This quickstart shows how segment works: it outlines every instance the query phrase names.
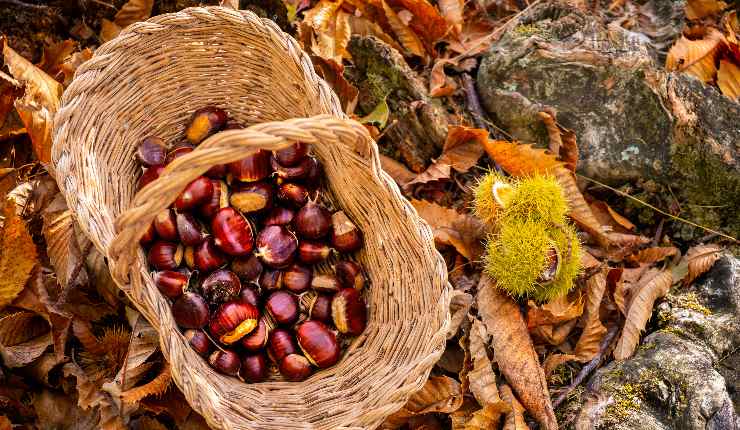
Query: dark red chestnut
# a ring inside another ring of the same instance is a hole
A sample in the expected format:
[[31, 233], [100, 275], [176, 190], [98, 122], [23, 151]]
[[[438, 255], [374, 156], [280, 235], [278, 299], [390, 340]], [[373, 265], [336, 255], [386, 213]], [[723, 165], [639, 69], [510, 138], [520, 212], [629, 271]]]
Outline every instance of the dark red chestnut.
[[166, 143], [161, 138], [154, 136], [147, 136], [137, 148], [136, 156], [140, 163], [146, 166], [164, 165], [166, 156]]
[[158, 270], [172, 270], [178, 268], [181, 262], [183, 255], [183, 247], [180, 245], [175, 243], [158, 240], [151, 245], [148, 254], [148, 260], [149, 264]]
[[294, 295], [285, 291], [275, 291], [270, 296], [266, 302], [265, 309], [272, 317], [277, 324], [284, 325], [290, 325], [296, 322], [299, 316], [299, 308], [297, 299]]
[[195, 252], [195, 248], [193, 247], [185, 247], [184, 250], [183, 255], [183, 259], [185, 263], [185, 264], [189, 269], [194, 270], [196, 269], [195, 262], [195, 258], [194, 256]]
[[217, 247], [213, 238], [209, 237], [194, 249], [193, 254], [193, 263], [195, 268], [203, 272], [208, 272], [221, 267], [227, 263], [227, 258]]
[[173, 317], [178, 326], [185, 328], [197, 329], [207, 325], [209, 318], [209, 309], [207, 304], [203, 297], [194, 292], [186, 292], [173, 303], [171, 309]]
[[308, 152], [308, 145], [302, 142], [298, 142], [288, 147], [273, 152], [275, 157], [275, 158], [280, 165], [289, 167], [299, 164], [306, 156]]
[[283, 287], [283, 271], [278, 270], [265, 269], [260, 277], [259, 282], [260, 287], [265, 291], [278, 290]]
[[299, 208], [304, 206], [309, 201], [309, 192], [303, 185], [295, 183], [286, 182], [279, 186], [277, 195], [280, 200]]
[[214, 271], [207, 277], [203, 281], [201, 285], [201, 289], [204, 296], [212, 303], [222, 303], [235, 298], [240, 294], [241, 288], [241, 283], [237, 275], [230, 271], [224, 269], [220, 269]]
[[190, 209], [206, 203], [210, 200], [213, 194], [213, 187], [212, 180], [206, 177], [202, 176], [192, 181], [181, 193], [175, 201], [173, 205], [177, 210], [188, 210]]
[[138, 242], [142, 245], [146, 245], [150, 243], [155, 240], [156, 236], [156, 231], [154, 227], [152, 222], [147, 228], [147, 229]]
[[210, 219], [217, 213], [219, 209], [229, 206], [229, 192], [227, 184], [224, 181], [212, 179], [213, 191], [209, 200], [198, 207], [198, 212], [205, 218]]
[[211, 221], [211, 229], [212, 233], [215, 238], [215, 244], [227, 254], [235, 256], [244, 256], [250, 253], [254, 246], [253, 241], [254, 237], [252, 227], [245, 217], [230, 206], [219, 210]]
[[257, 247], [257, 254], [265, 265], [275, 268], [280, 268], [289, 265], [294, 259], [296, 250], [298, 246], [298, 242], [294, 235], [284, 226], [273, 225], [267, 226], [260, 231], [256, 241]]
[[320, 321], [328, 324], [333, 322], [331, 312], [331, 305], [333, 296], [329, 294], [317, 294], [314, 298], [309, 307], [309, 318], [311, 319]]
[[281, 374], [288, 380], [294, 382], [303, 381], [311, 375], [312, 371], [310, 363], [306, 357], [298, 354], [290, 354], [280, 361], [279, 368]]
[[319, 187], [321, 183], [322, 171], [321, 165], [317, 159], [312, 157], [308, 157], [309, 165], [306, 176], [302, 181], [306, 186], [310, 190], [314, 190]]
[[189, 329], [185, 331], [184, 336], [188, 341], [190, 345], [198, 354], [202, 356], [206, 356], [210, 352], [212, 348], [212, 343], [204, 332], [200, 330]]
[[311, 159], [307, 157], [302, 159], [297, 165], [289, 167], [280, 164], [275, 157], [271, 157], [270, 161], [272, 169], [273, 169], [280, 182], [287, 181], [293, 181], [305, 178], [311, 166]]
[[196, 145], [202, 142], [204, 139], [225, 127], [228, 119], [227, 113], [222, 109], [215, 107], [209, 106], [196, 110], [193, 114], [185, 131], [185, 135], [188, 141]]
[[315, 290], [319, 292], [332, 293], [339, 291], [341, 287], [340, 283], [335, 275], [327, 274], [322, 274], [314, 276], [311, 283], [311, 287]]
[[337, 251], [346, 253], [354, 251], [358, 249], [362, 246], [362, 235], [360, 231], [350, 219], [346, 215], [343, 211], [337, 211], [332, 216], [332, 245]]
[[240, 374], [245, 381], [251, 383], [256, 383], [264, 381], [268, 375], [269, 369], [266, 358], [264, 353], [257, 353], [255, 354], [251, 354], [244, 356], [242, 360]]
[[365, 302], [360, 293], [353, 288], [345, 288], [336, 293], [332, 301], [332, 315], [335, 326], [341, 333], [348, 334], [355, 336], [360, 334], [365, 329], [367, 318], [367, 312]]
[[326, 235], [330, 231], [332, 217], [331, 213], [324, 207], [313, 201], [310, 201], [300, 209], [296, 215], [293, 222], [297, 234], [303, 238], [310, 239], [317, 239]]
[[272, 170], [270, 164], [270, 152], [262, 150], [258, 150], [253, 154], [233, 163], [228, 163], [228, 170], [235, 180], [245, 182], [255, 182], [266, 178], [271, 174]]
[[188, 286], [190, 278], [190, 274], [171, 270], [164, 270], [153, 274], [154, 283], [162, 294], [169, 298], [174, 299], [182, 295], [186, 287]]
[[243, 213], [250, 213], [263, 211], [270, 208], [273, 203], [274, 190], [272, 184], [265, 182], [237, 184], [232, 190], [230, 201], [231, 206]]
[[220, 179], [225, 177], [228, 171], [228, 166], [225, 164], [219, 164], [213, 166], [207, 171], [203, 174], [206, 176], [213, 179]]
[[269, 336], [269, 329], [263, 317], [261, 318], [258, 323], [257, 327], [253, 331], [242, 338], [240, 342], [243, 347], [248, 351], [254, 352], [262, 350], [267, 344]]
[[268, 343], [268, 353], [273, 360], [278, 364], [285, 356], [292, 354], [297, 353], [298, 349], [293, 334], [288, 329], [276, 328], [270, 332]]
[[244, 286], [239, 294], [240, 300], [244, 301], [253, 305], [254, 306], [259, 308], [260, 302], [260, 296], [255, 287], [248, 286]]
[[345, 260], [337, 263], [334, 268], [335, 269], [335, 273], [342, 287], [349, 288], [353, 288], [357, 290], [362, 290], [364, 286], [365, 280], [360, 265], [352, 261]]
[[332, 249], [325, 244], [317, 241], [302, 240], [299, 244], [298, 253], [299, 260], [307, 264], [317, 264], [323, 261], [331, 255]]
[[219, 372], [231, 376], [236, 376], [239, 372], [241, 365], [239, 357], [235, 352], [228, 350], [218, 350], [218, 349], [209, 356], [209, 362], [212, 367]]
[[175, 213], [170, 209], [165, 209], [156, 216], [153, 222], [154, 227], [157, 234], [161, 239], [174, 242], [178, 240], [176, 217]]
[[296, 294], [304, 293], [310, 287], [313, 274], [313, 270], [309, 267], [294, 263], [285, 270], [283, 274], [283, 285], [290, 291]]
[[142, 175], [139, 179], [137, 185], [137, 190], [141, 189], [158, 178], [164, 170], [164, 166], [153, 166], [144, 170]]
[[187, 143], [181, 144], [173, 148], [168, 152], [166, 157], [165, 164], [169, 164], [176, 159], [190, 153], [194, 150], [194, 146]]
[[264, 226], [275, 225], [289, 225], [292, 221], [295, 215], [295, 211], [291, 209], [283, 207], [275, 207], [268, 213], [263, 222]]
[[217, 337], [219, 341], [225, 344], [231, 344], [237, 341], [254, 330], [258, 324], [259, 312], [257, 308], [248, 303], [238, 300], [232, 300], [221, 305], [211, 319], [209, 325], [209, 330], [213, 336]]
[[178, 235], [183, 245], [190, 246], [194, 246], [203, 242], [207, 236], [207, 233], [201, 223], [192, 215], [188, 213], [176, 213], [176, 222]]
[[256, 255], [252, 254], [247, 257], [240, 257], [233, 260], [230, 265], [232, 271], [237, 274], [242, 281], [249, 282], [256, 282], [263, 271], [263, 266], [259, 259]]
[[245, 127], [241, 124], [235, 121], [231, 120], [229, 120], [226, 125], [224, 129], [225, 130], [244, 129]]
[[333, 332], [322, 322], [309, 320], [300, 324], [297, 328], [296, 333], [296, 338], [300, 348], [303, 352], [306, 358], [313, 364], [320, 368], [326, 368], [335, 364], [339, 360], [340, 352], [335, 333]]

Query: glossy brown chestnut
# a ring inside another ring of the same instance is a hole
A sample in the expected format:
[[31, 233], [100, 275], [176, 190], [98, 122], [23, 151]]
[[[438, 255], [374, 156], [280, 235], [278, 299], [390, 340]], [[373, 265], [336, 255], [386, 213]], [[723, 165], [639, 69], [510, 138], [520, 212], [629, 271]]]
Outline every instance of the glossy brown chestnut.
[[306, 239], [317, 239], [327, 235], [331, 227], [332, 214], [324, 207], [314, 201], [310, 201], [300, 209], [293, 220], [293, 224], [298, 235]]
[[158, 213], [153, 222], [155, 230], [160, 238], [164, 240], [173, 242], [178, 240], [178, 235], [176, 217], [175, 212], [171, 209], [166, 209]]
[[558, 249], [554, 246], [550, 246], [545, 253], [545, 262], [544, 269], [537, 278], [536, 282], [541, 285], [546, 285], [552, 282], [557, 276], [560, 266], [560, 254]]
[[360, 334], [365, 329], [367, 318], [367, 312], [365, 302], [361, 295], [361, 293], [353, 288], [345, 288], [336, 293], [332, 301], [332, 315], [335, 327], [342, 333], [355, 336]]
[[270, 152], [262, 150], [258, 150], [253, 154], [233, 163], [228, 163], [228, 170], [235, 180], [245, 182], [255, 182], [266, 178], [271, 174], [272, 170], [270, 164]]
[[209, 356], [209, 362], [212, 367], [219, 372], [231, 376], [236, 376], [239, 372], [241, 365], [241, 361], [238, 355], [234, 351], [226, 350], [218, 350], [218, 349]]
[[280, 165], [289, 167], [299, 164], [306, 156], [308, 152], [308, 145], [302, 142], [296, 142], [296, 143], [286, 148], [280, 150], [274, 151], [275, 158]]
[[193, 329], [197, 329], [205, 326], [208, 322], [210, 314], [208, 306], [202, 296], [192, 292], [186, 292], [173, 303], [171, 308], [172, 314], [175, 321], [180, 327]]
[[302, 381], [309, 377], [312, 373], [312, 369], [310, 363], [306, 357], [298, 354], [290, 354], [280, 361], [279, 368], [280, 373], [289, 381], [295, 382]]
[[160, 176], [164, 169], [164, 166], [152, 166], [152, 167], [145, 169], [142, 175], [139, 179], [137, 185], [137, 190], [142, 188], [155, 180]]
[[258, 323], [257, 327], [253, 331], [242, 338], [240, 343], [245, 350], [253, 352], [259, 351], [266, 347], [269, 336], [269, 329], [263, 317], [261, 318]]
[[188, 141], [194, 144], [198, 144], [212, 134], [224, 128], [228, 119], [227, 113], [222, 109], [213, 106], [209, 106], [196, 110], [193, 114], [185, 131], [185, 135]]
[[231, 262], [230, 266], [232, 271], [237, 274], [242, 281], [247, 282], [256, 282], [263, 271], [263, 266], [259, 259], [256, 255], [252, 254], [248, 256], [236, 258]]
[[207, 233], [201, 223], [190, 213], [176, 213], [176, 222], [178, 235], [182, 244], [186, 246], [194, 246], [203, 242], [207, 236]]
[[331, 312], [331, 305], [333, 296], [329, 294], [317, 294], [314, 298], [309, 307], [309, 318], [313, 320], [317, 320], [328, 324], [333, 323]]
[[264, 353], [253, 354], [245, 355], [242, 360], [240, 374], [245, 381], [251, 383], [257, 383], [266, 380], [269, 370], [267, 360]]
[[315, 290], [319, 292], [332, 293], [339, 291], [341, 289], [341, 285], [335, 275], [327, 274], [323, 274], [319, 275], [315, 275], [312, 280], [311, 287]]
[[178, 268], [181, 262], [183, 255], [183, 248], [180, 244], [159, 240], [153, 243], [148, 252], [148, 260], [149, 264], [158, 270], [172, 270]]
[[258, 255], [263, 263], [268, 266], [275, 268], [280, 268], [285, 267], [293, 261], [298, 246], [298, 242], [295, 236], [284, 226], [273, 225], [264, 227], [258, 235], [256, 240], [257, 250], [256, 255]]
[[263, 221], [264, 226], [275, 225], [289, 225], [292, 221], [295, 215], [295, 211], [291, 209], [283, 207], [274, 207], [267, 215]]
[[362, 290], [365, 283], [365, 279], [363, 275], [361, 266], [353, 261], [344, 260], [336, 263], [335, 268], [335, 273], [342, 287], [349, 288], [353, 288], [357, 290]]
[[294, 338], [292, 332], [286, 329], [281, 328], [277, 328], [272, 330], [269, 336], [268, 345], [268, 353], [273, 360], [278, 363], [285, 357], [288, 355], [293, 354], [298, 352], [298, 348]]
[[162, 294], [169, 298], [174, 299], [183, 294], [185, 289], [188, 285], [190, 280], [190, 275], [187, 271], [183, 272], [170, 270], [163, 270], [165, 271], [154, 272], [153, 277], [154, 283]]
[[259, 280], [259, 284], [263, 291], [279, 290], [283, 285], [283, 272], [280, 270], [265, 269], [262, 273]]
[[194, 146], [193, 146], [188, 143], [184, 143], [186, 144], [181, 144], [173, 148], [167, 153], [166, 157], [165, 164], [169, 164], [176, 159], [190, 153], [194, 150]]
[[316, 241], [304, 240], [299, 242], [298, 253], [299, 260], [307, 264], [317, 264], [323, 261], [331, 255], [332, 249], [324, 243]]
[[239, 294], [240, 300], [244, 301], [251, 304], [256, 307], [259, 308], [261, 300], [260, 296], [255, 287], [249, 286], [244, 286]]
[[211, 219], [218, 211], [220, 209], [229, 206], [229, 190], [227, 185], [224, 181], [211, 179], [213, 190], [210, 199], [197, 208], [200, 215], [207, 219]]
[[275, 157], [271, 157], [270, 161], [272, 169], [274, 170], [279, 182], [300, 180], [306, 177], [311, 166], [311, 159], [307, 157], [302, 159], [297, 165], [289, 167], [280, 164]]
[[193, 249], [193, 262], [195, 269], [204, 272], [208, 272], [221, 267], [227, 263], [227, 258], [217, 247], [213, 238], [210, 237]]
[[343, 211], [337, 211], [332, 216], [332, 245], [337, 251], [346, 253], [354, 251], [360, 248], [363, 242], [361, 232], [356, 226], [346, 215]]
[[306, 176], [302, 181], [306, 186], [310, 190], [314, 190], [318, 188], [321, 184], [321, 179], [323, 171], [320, 162], [315, 158], [309, 156], [309, 165]]
[[288, 326], [296, 322], [299, 316], [299, 308], [297, 299], [294, 295], [285, 291], [275, 291], [268, 298], [265, 305], [265, 309], [272, 317], [277, 324]]
[[161, 138], [154, 136], [147, 136], [137, 148], [136, 156], [139, 162], [146, 166], [164, 165], [166, 156], [166, 143]]
[[277, 195], [280, 200], [298, 208], [302, 207], [309, 201], [309, 192], [303, 185], [295, 183], [287, 182], [279, 186]]
[[300, 264], [294, 263], [285, 270], [283, 276], [283, 286], [290, 291], [296, 294], [300, 294], [306, 291], [310, 287], [313, 274], [312, 268]]
[[188, 341], [190, 345], [199, 355], [204, 356], [208, 355], [212, 348], [212, 344], [205, 333], [200, 330], [190, 329], [185, 331], [184, 336]]
[[219, 269], [214, 271], [204, 279], [201, 285], [201, 290], [204, 297], [212, 303], [222, 303], [237, 298], [241, 290], [241, 283], [237, 275], [231, 271], [223, 269]]
[[300, 324], [296, 330], [296, 338], [300, 348], [303, 352], [306, 358], [314, 365], [320, 368], [326, 368], [335, 364], [339, 359], [340, 351], [336, 336], [325, 324], [319, 321], [313, 321], [309, 320]]
[[195, 258], [194, 256], [195, 252], [195, 248], [193, 247], [184, 247], [183, 258], [183, 260], [187, 268], [191, 270], [195, 270], [196, 269], [195, 262]]
[[203, 176], [197, 178], [185, 187], [173, 204], [175, 208], [182, 211], [191, 209], [208, 202], [213, 194], [213, 185], [211, 179]]
[[251, 225], [244, 216], [231, 207], [227, 207], [219, 210], [211, 221], [211, 230], [215, 239], [215, 243], [221, 250], [230, 255], [237, 256], [243, 256], [249, 254], [253, 248], [253, 230]]
[[150, 243], [155, 240], [156, 236], [156, 231], [154, 228], [154, 226], [152, 222], [148, 227], [147, 229], [138, 242], [142, 245], [146, 245]]
[[205, 177], [206, 176], [213, 179], [220, 179], [226, 176], [229, 167], [225, 164], [219, 164], [214, 166], [204, 173]]
[[209, 330], [213, 336], [217, 337], [219, 341], [227, 345], [236, 342], [246, 335], [253, 331], [258, 326], [259, 313], [258, 309], [250, 304], [239, 300], [232, 300], [221, 305], [210, 320], [209, 326]]
[[255, 182], [253, 183], [238, 184], [233, 188], [229, 199], [231, 206], [243, 213], [253, 213], [267, 210], [272, 207], [273, 201], [274, 189], [271, 183], [265, 182]]

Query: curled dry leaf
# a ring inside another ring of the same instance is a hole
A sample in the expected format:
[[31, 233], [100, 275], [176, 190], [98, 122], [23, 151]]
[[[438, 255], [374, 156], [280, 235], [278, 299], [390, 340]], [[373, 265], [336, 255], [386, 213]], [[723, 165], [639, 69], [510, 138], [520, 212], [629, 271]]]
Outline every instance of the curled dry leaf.
[[416, 174], [410, 170], [403, 164], [390, 157], [380, 154], [380, 160], [382, 169], [391, 176], [399, 186], [403, 186], [415, 178]]
[[487, 334], [485, 326], [477, 319], [473, 319], [469, 337], [469, 349], [473, 367], [468, 374], [469, 384], [470, 390], [480, 405], [493, 405], [501, 402], [501, 400], [496, 383], [496, 376], [493, 369], [492, 364], [488, 356], [487, 346], [490, 336]]
[[414, 32], [422, 37], [430, 47], [444, 36], [448, 31], [448, 26], [445, 19], [436, 8], [427, 0], [389, 0], [391, 6], [403, 8], [411, 13], [411, 20], [408, 25], [412, 28]]
[[60, 67], [60, 72], [63, 76], [63, 86], [66, 88], [71, 82], [78, 67], [88, 60], [92, 58], [93, 51], [89, 48], [85, 48], [84, 50], [72, 54]]
[[685, 13], [687, 18], [691, 20], [700, 19], [720, 12], [729, 6], [726, 2], [719, 0], [688, 0], [685, 7]]
[[553, 353], [547, 357], [544, 361], [543, 366], [546, 377], [549, 381], [553, 373], [559, 366], [568, 362], [576, 360], [577, 358], [574, 354]]
[[560, 166], [554, 169], [553, 173], [563, 190], [569, 205], [569, 217], [584, 230], [590, 234], [597, 241], [599, 245], [606, 249], [610, 247], [611, 241], [609, 236], [601, 224], [596, 218], [584, 198], [581, 192], [578, 188], [573, 172], [564, 167]]
[[543, 325], [534, 327], [530, 332], [535, 340], [536, 339], [538, 343], [541, 340], [553, 346], [560, 346], [566, 339], [575, 326], [578, 320], [574, 319], [555, 325]]
[[504, 384], [500, 388], [502, 399], [510, 405], [511, 410], [506, 415], [504, 423], [503, 430], [528, 430], [529, 428], [524, 419], [523, 414], [525, 410], [524, 408], [514, 395], [511, 389], [508, 385]]
[[666, 58], [666, 69], [669, 71], [678, 71], [685, 72], [705, 82], [710, 82], [714, 81], [717, 71], [715, 61], [720, 50], [725, 43], [725, 38], [717, 29], [710, 28], [704, 38], [699, 40], [691, 40], [682, 35], [669, 51]]
[[123, 365], [119, 370], [111, 385], [112, 391], [108, 391], [113, 395], [114, 399], [121, 395], [122, 391], [128, 390], [138, 383], [151, 366], [147, 361], [152, 354], [158, 349], [158, 336], [156, 331], [139, 312], [127, 306], [126, 313], [129, 325], [132, 329], [128, 347]]
[[464, 0], [438, 0], [438, 5], [442, 15], [447, 22], [455, 32], [460, 33], [462, 30], [464, 4]]
[[442, 97], [451, 95], [457, 88], [457, 84], [445, 74], [444, 68], [446, 64], [451, 64], [450, 60], [443, 58], [437, 58], [435, 61], [430, 73], [429, 84], [429, 95], [432, 97]]
[[579, 157], [579, 152], [576, 135], [574, 131], [558, 125], [561, 135], [562, 144], [558, 155], [563, 162], [565, 167], [575, 173], [578, 163]]
[[538, 112], [538, 116], [543, 122], [547, 131], [549, 140], [549, 149], [552, 154], [559, 154], [561, 148], [563, 144], [560, 131], [555, 121], [555, 118], [547, 112], [542, 111]]
[[169, 386], [172, 380], [169, 364], [165, 363], [165, 365], [157, 376], [149, 382], [143, 385], [128, 390], [121, 393], [121, 398], [124, 403], [136, 403], [148, 396], [155, 396], [163, 394]]
[[599, 267], [602, 263], [597, 259], [589, 252], [581, 252], [581, 267], [587, 272], [594, 269]]
[[35, 313], [22, 311], [10, 314], [0, 318], [0, 354], [6, 367], [13, 368], [25, 366], [40, 357], [48, 346], [52, 344], [52, 339], [48, 324]]
[[485, 226], [476, 218], [436, 204], [422, 200], [411, 200], [411, 204], [415, 207], [419, 215], [432, 227], [436, 241], [442, 244], [454, 246], [459, 253], [469, 259], [475, 259], [482, 251], [482, 246], [480, 242], [485, 236]]
[[389, 35], [376, 23], [363, 16], [350, 15], [349, 18], [350, 26], [352, 30], [352, 34], [356, 34], [362, 36], [373, 36], [378, 38], [401, 53], [403, 49], [393, 37]]
[[670, 271], [659, 271], [652, 276], [646, 275], [646, 281], [640, 288], [636, 295], [632, 300], [629, 306], [625, 323], [622, 334], [614, 350], [614, 357], [618, 360], [623, 360], [629, 358], [633, 353], [639, 341], [640, 333], [645, 327], [652, 313], [654, 303], [659, 298], [665, 296], [670, 289], [673, 279]]
[[628, 257], [628, 260], [635, 263], [641, 263], [648, 264], [655, 263], [676, 255], [680, 253], [678, 248], [670, 246], [671, 247], [653, 247], [642, 250]]
[[684, 258], [688, 261], [688, 273], [684, 279], [683, 278], [684, 285], [689, 285], [698, 277], [709, 270], [720, 257], [721, 247], [714, 244], [710, 244], [706, 245], [700, 245], [690, 248]]
[[600, 312], [599, 312], [607, 284], [607, 278], [603, 272], [597, 272], [586, 281], [586, 306], [583, 318], [585, 322], [583, 330], [578, 340], [574, 349], [574, 354], [579, 361], [584, 362], [588, 362], [598, 353], [600, 343], [606, 334], [607, 330], [600, 320]]
[[116, 37], [120, 33], [122, 29], [135, 22], [145, 20], [150, 17], [154, 0], [128, 0], [121, 8], [115, 16], [112, 22], [106, 19], [101, 19], [101, 25], [100, 38], [104, 43]]
[[495, 404], [487, 405], [472, 414], [471, 418], [465, 423], [464, 430], [488, 430], [498, 428], [499, 424], [500, 424], [502, 415], [507, 412], [509, 407], [503, 401]]
[[466, 317], [472, 305], [473, 299], [472, 295], [459, 290], [453, 290], [450, 306], [451, 321], [449, 329], [448, 328], [447, 338], [450, 339], [455, 336], [458, 332], [462, 323]]
[[31, 236], [27, 230], [24, 221], [17, 215], [13, 204], [5, 203], [3, 211], [4, 220], [0, 240], [0, 310], [16, 298], [30, 277], [33, 269], [37, 262], [37, 250]]
[[422, 388], [411, 396], [404, 407], [386, 419], [382, 426], [383, 428], [394, 429], [398, 428], [405, 424], [413, 416], [429, 413], [451, 413], [459, 409], [462, 404], [463, 396], [459, 382], [447, 376], [437, 376], [429, 378]]
[[351, 115], [354, 111], [357, 104], [359, 91], [355, 86], [345, 79], [344, 74], [344, 65], [332, 59], [326, 59], [320, 56], [315, 55], [310, 57], [317, 72], [333, 89], [339, 98], [346, 114]]
[[496, 360], [501, 371], [518, 395], [522, 403], [536, 420], [546, 429], [557, 429], [557, 423], [552, 406], [546, 380], [519, 308], [515, 302], [494, 286], [493, 281], [483, 275], [479, 284], [477, 301], [479, 313], [488, 332], [491, 336]]
[[630, 231], [634, 231], [636, 227], [633, 223], [610, 207], [607, 203], [599, 200], [591, 202], [590, 206], [594, 215], [602, 225], [606, 225], [612, 227], [615, 231], [619, 231], [626, 233]]
[[[84, 259], [75, 234], [74, 218], [72, 211], [67, 209], [60, 211], [44, 211], [43, 218], [44, 223], [42, 232], [47, 245], [47, 253], [57, 276], [59, 282], [64, 290], [70, 283], [83, 284], [87, 278]], [[59, 198], [63, 199], [62, 194], [58, 194]]]
[[740, 67], [728, 60], [720, 60], [720, 66], [717, 75], [717, 84], [724, 95], [736, 101], [738, 101], [740, 97]]
[[402, 46], [411, 54], [424, 58], [426, 57], [426, 52], [423, 44], [416, 34], [405, 24], [403, 22], [392, 8], [383, 0], [381, 0], [382, 6], [389, 24], [391, 28], [396, 35]]
[[583, 312], [583, 302], [580, 296], [576, 294], [572, 299], [566, 294], [553, 299], [549, 302], [542, 305], [538, 305], [533, 301], [528, 301], [527, 324], [528, 329], [543, 325], [550, 325], [562, 323], [579, 317]]

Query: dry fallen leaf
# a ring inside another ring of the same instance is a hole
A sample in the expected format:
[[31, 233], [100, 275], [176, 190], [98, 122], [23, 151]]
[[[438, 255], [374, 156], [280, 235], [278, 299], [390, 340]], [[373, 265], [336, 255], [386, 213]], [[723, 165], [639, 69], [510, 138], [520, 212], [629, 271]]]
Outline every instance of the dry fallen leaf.
[[448, 26], [446, 21], [437, 8], [432, 5], [428, 0], [388, 0], [391, 6], [403, 8], [411, 13], [411, 19], [408, 24], [413, 30], [417, 34], [430, 46], [431, 46], [444, 36], [448, 31]]
[[607, 203], [600, 200], [591, 202], [590, 207], [594, 215], [602, 225], [606, 225], [612, 227], [615, 231], [619, 231], [626, 233], [630, 231], [634, 231], [636, 227], [633, 223], [610, 207]]
[[438, 5], [442, 15], [454, 31], [458, 33], [462, 32], [464, 0], [438, 0]]
[[727, 60], [721, 60], [719, 69], [717, 75], [717, 84], [724, 95], [736, 101], [740, 98], [740, 67], [733, 63]]
[[[44, 223], [42, 232], [47, 245], [47, 253], [57, 276], [57, 279], [64, 290], [71, 282], [82, 283], [87, 279], [82, 252], [75, 236], [74, 219], [72, 212], [68, 209], [60, 211], [45, 211], [43, 215]], [[58, 198], [63, 199], [63, 195], [58, 193]]]
[[511, 389], [508, 385], [504, 384], [500, 388], [502, 399], [510, 405], [511, 411], [507, 413], [503, 427], [503, 430], [529, 430], [523, 415], [525, 409], [514, 395]]
[[37, 262], [37, 250], [32, 238], [28, 232], [24, 221], [16, 214], [14, 205], [5, 203], [3, 211], [4, 222], [0, 240], [0, 309], [12, 302], [21, 291], [28, 280]]
[[457, 88], [456, 83], [446, 75], [444, 69], [445, 65], [451, 63], [447, 58], [437, 58], [430, 72], [429, 85], [429, 95], [432, 97], [442, 97], [452, 95]]
[[320, 56], [315, 55], [310, 57], [317, 72], [332, 88], [339, 98], [345, 113], [348, 115], [352, 114], [357, 104], [359, 91], [355, 86], [345, 79], [344, 74], [344, 66], [332, 59], [326, 59]]
[[533, 301], [528, 301], [527, 324], [528, 330], [537, 326], [557, 324], [577, 318], [583, 313], [583, 302], [578, 294], [571, 298], [566, 294], [553, 299], [549, 302], [542, 305], [538, 305]]
[[464, 430], [489, 430], [498, 428], [502, 415], [508, 411], [508, 406], [503, 401], [495, 404], [487, 405], [479, 410], [474, 412], [468, 421], [464, 424]]
[[172, 381], [169, 364], [165, 364], [163, 368], [157, 376], [149, 382], [143, 385], [128, 390], [121, 393], [121, 399], [126, 403], [136, 403], [148, 396], [156, 396], [165, 392]]
[[655, 263], [676, 255], [680, 253], [678, 248], [670, 246], [671, 247], [653, 247], [642, 250], [633, 255], [629, 256], [628, 260], [635, 263], [644, 263], [646, 264]]
[[473, 365], [472, 369], [468, 372], [469, 386], [470, 390], [479, 404], [484, 406], [491, 405], [501, 402], [496, 382], [496, 376], [492, 367], [492, 364], [488, 356], [487, 347], [490, 336], [487, 334], [485, 326], [477, 319], [473, 319], [469, 337], [469, 346], [470, 354]]
[[546, 377], [551, 382], [551, 377], [554, 371], [560, 366], [568, 362], [576, 360], [577, 358], [574, 354], [554, 353], [545, 358], [543, 366]]
[[458, 290], [453, 290], [450, 306], [451, 321], [449, 329], [448, 328], [447, 338], [450, 339], [455, 336], [458, 332], [462, 323], [467, 316], [468, 312], [472, 306], [473, 298], [471, 294]]
[[696, 77], [706, 83], [714, 81], [717, 71], [715, 62], [718, 52], [725, 43], [725, 38], [717, 29], [710, 28], [704, 38], [699, 40], [691, 40], [682, 35], [671, 48], [666, 58], [666, 69], [669, 71], [682, 71]]
[[414, 32], [405, 24], [403, 22], [392, 8], [383, 0], [381, 0], [383, 9], [389, 24], [402, 46], [411, 54], [424, 58], [426, 57], [426, 52], [423, 44]]
[[451, 173], [451, 169], [464, 173], [477, 164], [478, 160], [483, 154], [484, 151], [481, 144], [488, 139], [488, 133], [486, 130], [463, 126], [450, 126], [448, 132], [441, 156], [425, 171], [421, 173], [414, 179], [407, 184], [424, 183], [435, 180], [448, 179]]
[[415, 207], [420, 217], [428, 223], [433, 230], [435, 239], [438, 243], [454, 246], [459, 253], [470, 260], [476, 259], [482, 252], [481, 240], [485, 237], [485, 226], [476, 218], [470, 215], [460, 213], [452, 209], [446, 208], [433, 203], [422, 200], [411, 200], [411, 204]]
[[429, 413], [451, 413], [459, 409], [462, 404], [463, 396], [459, 382], [447, 376], [437, 376], [429, 378], [422, 388], [411, 396], [404, 407], [387, 418], [381, 428], [395, 429], [404, 425], [413, 416]]
[[0, 354], [6, 367], [13, 368], [25, 366], [40, 357], [46, 349], [52, 342], [51, 334], [48, 323], [42, 318], [32, 312], [21, 311], [0, 318]]
[[729, 6], [726, 2], [719, 0], [689, 0], [686, 2], [685, 11], [686, 17], [691, 20], [700, 19], [720, 12]]
[[549, 140], [549, 149], [552, 154], [559, 154], [562, 144], [561, 134], [553, 116], [546, 112], [542, 111], [538, 112], [538, 116], [543, 122], [547, 131]]
[[698, 245], [689, 249], [685, 257], [684, 257], [688, 262], [688, 273], [684, 280], [684, 285], [689, 285], [698, 277], [709, 270], [720, 257], [722, 249], [719, 245], [712, 244], [706, 245]]
[[71, 83], [76, 71], [83, 63], [92, 58], [93, 52], [90, 48], [85, 48], [84, 50], [72, 54], [60, 67], [60, 72], [63, 76], [63, 84], [65, 88]]
[[588, 362], [598, 353], [600, 342], [606, 334], [607, 330], [600, 320], [600, 309], [607, 283], [607, 279], [603, 272], [597, 272], [586, 281], [586, 308], [584, 314], [584, 327], [574, 349], [574, 353], [577, 359], [582, 362]]
[[409, 169], [403, 164], [390, 157], [380, 154], [380, 160], [382, 169], [391, 176], [399, 186], [403, 186], [415, 178], [416, 174]]

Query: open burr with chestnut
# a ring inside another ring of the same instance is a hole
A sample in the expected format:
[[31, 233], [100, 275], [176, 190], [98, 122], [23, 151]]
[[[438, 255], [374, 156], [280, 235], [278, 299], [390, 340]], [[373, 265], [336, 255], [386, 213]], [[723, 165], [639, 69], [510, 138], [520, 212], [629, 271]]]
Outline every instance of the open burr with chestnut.
[[[307, 143], [296, 142], [276, 151], [256, 150], [236, 162], [214, 166], [187, 184], [170, 207], [158, 214], [141, 239], [156, 288], [170, 304], [172, 319], [182, 332], [183, 340], [218, 372], [252, 384], [273, 379], [301, 382], [318, 370], [334, 366], [341, 358], [344, 347], [365, 330], [368, 309], [364, 296], [369, 284], [363, 267], [351, 257], [363, 247], [363, 234], [347, 212], [332, 207], [328, 190], [324, 186], [322, 166]], [[143, 167], [138, 188], [147, 186], [159, 177], [167, 164], [196, 150], [198, 145], [220, 131], [242, 128], [221, 107], [207, 106], [193, 112], [178, 141], [167, 142], [156, 136], [148, 136], [138, 145], [135, 157]]]

